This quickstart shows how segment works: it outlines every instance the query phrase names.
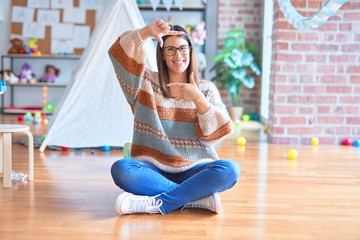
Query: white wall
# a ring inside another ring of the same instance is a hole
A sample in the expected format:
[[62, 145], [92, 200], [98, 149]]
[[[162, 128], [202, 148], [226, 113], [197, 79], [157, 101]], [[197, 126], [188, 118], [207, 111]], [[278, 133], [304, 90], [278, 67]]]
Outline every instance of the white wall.
[[0, 22], [0, 55], [2, 55], [6, 54], [11, 45], [9, 41], [9, 36], [10, 8], [10, 0], [0, 0], [0, 12], [1, 10], [0, 16], [3, 16], [5, 20], [1, 21]]

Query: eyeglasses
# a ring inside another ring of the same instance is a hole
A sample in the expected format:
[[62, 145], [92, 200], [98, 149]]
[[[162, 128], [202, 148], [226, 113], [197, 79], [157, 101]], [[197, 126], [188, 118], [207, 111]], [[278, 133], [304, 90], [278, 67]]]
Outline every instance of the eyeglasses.
[[173, 46], [163, 47], [162, 50], [166, 56], [174, 56], [178, 50], [180, 53], [180, 54], [184, 55], [189, 54], [190, 50], [191, 50], [191, 46], [187, 45], [182, 45], [177, 48]]

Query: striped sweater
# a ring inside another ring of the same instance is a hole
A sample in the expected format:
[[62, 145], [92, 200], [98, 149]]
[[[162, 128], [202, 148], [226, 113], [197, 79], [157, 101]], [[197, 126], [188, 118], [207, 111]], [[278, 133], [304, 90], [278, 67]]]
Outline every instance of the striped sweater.
[[223, 140], [226, 135], [232, 132], [232, 123], [225, 106], [222, 102], [217, 88], [211, 81], [201, 80], [198, 87], [210, 103], [210, 107], [204, 114], [198, 114], [195, 103], [191, 101], [187, 102], [183, 100], [177, 101], [171, 98], [164, 97], [160, 89], [158, 74], [145, 68], [145, 60], [143, 48], [143, 43], [138, 30], [124, 32], [109, 49], [109, 55], [121, 87], [134, 115], [134, 127], [131, 157], [150, 162], [165, 172], [178, 172], [185, 171], [197, 164], [219, 159], [213, 146]]

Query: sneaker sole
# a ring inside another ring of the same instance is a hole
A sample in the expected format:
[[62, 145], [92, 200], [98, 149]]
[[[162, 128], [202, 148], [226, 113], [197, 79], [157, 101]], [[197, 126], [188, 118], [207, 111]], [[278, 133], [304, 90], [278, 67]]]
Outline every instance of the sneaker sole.
[[220, 213], [222, 211], [222, 207], [221, 200], [220, 196], [218, 192], [217, 192], [213, 194], [215, 205], [215, 211], [213, 212], [217, 213]]
[[116, 200], [115, 204], [115, 208], [116, 212], [117, 212], [121, 215], [122, 215], [126, 214], [122, 212], [120, 208], [121, 205], [124, 199], [129, 195], [131, 195], [131, 193], [129, 193], [123, 194], [123, 193], [119, 195]]

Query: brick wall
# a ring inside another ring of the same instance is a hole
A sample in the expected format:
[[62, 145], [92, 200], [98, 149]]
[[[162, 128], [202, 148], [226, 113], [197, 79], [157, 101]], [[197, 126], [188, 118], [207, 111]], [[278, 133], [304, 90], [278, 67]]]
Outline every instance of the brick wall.
[[[248, 40], [258, 44], [261, 46], [262, 42], [263, 12], [263, 0], [218, 0], [218, 49], [221, 49], [222, 43], [228, 30], [236, 28], [240, 28], [246, 30]], [[241, 103], [244, 107], [244, 111], [248, 113], [259, 113], [260, 106], [261, 84], [261, 79], [257, 77], [255, 86], [253, 89], [249, 90], [244, 87], [241, 93]], [[221, 94], [225, 104], [229, 107], [231, 102], [227, 91], [221, 90]]]
[[[317, 136], [322, 144], [339, 144], [345, 138], [360, 138], [360, 2], [356, 0], [349, 0], [337, 13], [337, 15], [328, 20], [325, 24], [314, 30], [308, 31], [300, 31], [292, 27], [285, 19], [276, 1], [274, 9], [273, 42], [273, 49], [271, 70], [269, 124], [269, 142], [279, 144], [309, 144], [311, 136]], [[302, 14], [311, 15], [320, 8], [319, 1], [306, 0], [308, 1], [291, 1]]]

